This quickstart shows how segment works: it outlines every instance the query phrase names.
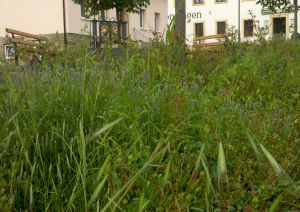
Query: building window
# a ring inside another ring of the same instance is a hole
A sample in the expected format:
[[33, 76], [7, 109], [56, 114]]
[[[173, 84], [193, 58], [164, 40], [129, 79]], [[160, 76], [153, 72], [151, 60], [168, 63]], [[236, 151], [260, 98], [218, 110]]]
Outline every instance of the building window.
[[254, 25], [253, 20], [244, 20], [244, 37], [252, 37], [254, 33], [253, 30], [254, 32]]
[[277, 18], [273, 18], [273, 36], [276, 37], [285, 37], [286, 35], [286, 17], [275, 17]]
[[144, 29], [145, 13], [145, 11], [144, 10], [140, 10], [140, 28]]
[[159, 30], [159, 20], [160, 14], [159, 13], [155, 13], [155, 31], [158, 32]]
[[86, 18], [86, 14], [87, 16], [86, 12], [86, 8], [83, 6], [81, 6], [81, 16], [82, 18]]
[[193, 0], [193, 5], [195, 5], [204, 4], [204, 0]]
[[7, 59], [11, 59], [13, 58], [15, 53], [14, 46], [13, 44], [6, 44], [8, 45], [4, 45], [5, 57]]
[[224, 21], [220, 21], [222, 22], [217, 22], [217, 34], [225, 34], [226, 32], [226, 22]]
[[204, 36], [204, 24], [202, 23], [195, 23], [195, 36], [198, 37]]
[[100, 15], [102, 16], [100, 17], [102, 20], [106, 20], [107, 16], [107, 12], [108, 11], [105, 10], [101, 11]]

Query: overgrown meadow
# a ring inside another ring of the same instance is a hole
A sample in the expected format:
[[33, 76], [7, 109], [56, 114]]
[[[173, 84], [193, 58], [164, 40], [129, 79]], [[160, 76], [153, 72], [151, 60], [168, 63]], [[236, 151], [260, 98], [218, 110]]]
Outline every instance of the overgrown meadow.
[[300, 211], [300, 205], [300, 136], [300, 104], [300, 45], [295, 46], [293, 41], [276, 40], [241, 44], [231, 43], [223, 55], [209, 54], [201, 49], [197, 49], [183, 57], [178, 53], [178, 46], [155, 41], [147, 48], [142, 49], [132, 42], [124, 50], [124, 57], [113, 56], [108, 48], [96, 56], [89, 53], [85, 48], [64, 50], [62, 56], [52, 60], [46, 60], [36, 68], [1, 63], [0, 79], [0, 211], [230, 211]]

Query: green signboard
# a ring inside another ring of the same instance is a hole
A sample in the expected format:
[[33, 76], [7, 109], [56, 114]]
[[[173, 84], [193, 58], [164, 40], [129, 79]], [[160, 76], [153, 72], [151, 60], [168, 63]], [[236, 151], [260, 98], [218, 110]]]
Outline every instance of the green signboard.
[[285, 11], [284, 11], [280, 9], [275, 12], [272, 11], [272, 10], [265, 8], [262, 9], [261, 12], [262, 15], [270, 14], [281, 13], [290, 13], [295, 11], [295, 10], [294, 6], [291, 10]]

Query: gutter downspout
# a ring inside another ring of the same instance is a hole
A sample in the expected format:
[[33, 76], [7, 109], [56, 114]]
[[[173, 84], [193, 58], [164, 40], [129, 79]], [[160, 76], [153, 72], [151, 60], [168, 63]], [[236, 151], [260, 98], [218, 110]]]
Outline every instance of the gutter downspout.
[[67, 35], [66, 32], [67, 34], [66, 29], [66, 17], [65, 4], [65, 0], [63, 0], [63, 20], [64, 34], [64, 44], [66, 48], [67, 46], [67, 41], [68, 43], [67, 39]]
[[238, 41], [241, 42], [241, 10], [240, 12], [241, 8], [240, 0], [238, 0]]

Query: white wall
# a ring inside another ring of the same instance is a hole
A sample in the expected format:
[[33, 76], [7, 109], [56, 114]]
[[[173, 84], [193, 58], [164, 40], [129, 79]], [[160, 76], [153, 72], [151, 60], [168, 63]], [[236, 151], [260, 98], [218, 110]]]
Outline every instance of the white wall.
[[63, 17], [62, 0], [0, 0], [0, 37], [4, 37], [6, 35], [5, 28], [10, 28], [34, 34], [48, 34], [57, 32], [62, 33], [63, 31]]
[[[226, 21], [229, 27], [233, 26], [238, 29], [238, 0], [227, 0], [227, 3], [215, 3], [215, 0], [204, 0], [204, 4], [202, 5], [193, 6], [193, 0], [186, 0], [186, 13], [193, 17], [192, 14], [196, 14], [201, 13], [201, 18], [194, 16], [194, 18], [187, 18], [186, 35], [188, 40], [188, 44], [192, 44], [192, 41], [194, 37], [194, 24], [198, 22], [204, 22], [204, 35], [216, 35], [216, 21]], [[262, 27], [265, 23], [271, 24], [273, 15], [269, 14], [265, 15], [261, 13], [262, 5], [257, 5], [255, 0], [241, 0], [241, 31], [242, 39], [246, 40], [247, 39], [253, 40], [255, 38], [244, 38], [243, 33], [243, 19], [251, 19], [251, 15], [248, 13], [250, 9], [256, 17], [255, 19], [259, 21]], [[168, 11], [169, 17], [175, 14], [175, 9], [174, 0], [168, 0], [169, 6]], [[287, 30], [289, 29], [289, 25], [290, 20], [294, 18], [294, 13], [288, 14], [277, 14], [276, 16], [287, 17]], [[272, 25], [270, 31], [266, 37], [269, 38], [272, 33]], [[291, 37], [292, 33], [288, 33], [287, 37]], [[298, 19], [299, 24], [300, 22], [300, 13]], [[300, 33], [300, 26], [298, 30]], [[297, 1], [300, 3], [300, 0]]]
[[[143, 35], [148, 38], [152, 38], [153, 37], [153, 33], [155, 30], [155, 13], [159, 13], [159, 29], [158, 34], [162, 35], [166, 34], [164, 33], [167, 28], [168, 22], [168, 0], [151, 0], [150, 5], [146, 8], [141, 8], [145, 10], [144, 23], [144, 28], [140, 28], [140, 15], [136, 13], [129, 13], [125, 15], [125, 20], [128, 21], [129, 26], [128, 29], [132, 39], [136, 40], [140, 40], [144, 36]], [[107, 13], [108, 17], [116, 17], [115, 12], [115, 10], [112, 10]], [[142, 41], [146, 41], [147, 39], [146, 40], [142, 40]]]

